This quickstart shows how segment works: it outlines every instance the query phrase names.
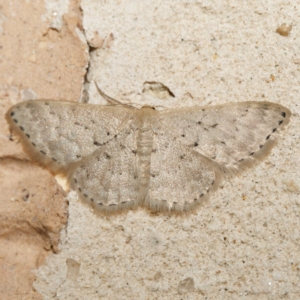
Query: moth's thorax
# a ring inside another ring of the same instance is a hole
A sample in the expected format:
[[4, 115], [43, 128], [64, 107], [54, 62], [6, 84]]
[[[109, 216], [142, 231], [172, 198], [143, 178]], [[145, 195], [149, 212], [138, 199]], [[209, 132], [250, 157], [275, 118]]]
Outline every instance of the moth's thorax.
[[137, 114], [141, 125], [140, 126], [141, 129], [144, 130], [148, 130], [148, 128], [152, 127], [156, 120], [158, 116], [158, 112], [154, 109], [151, 107], [143, 107], [137, 111]]
[[138, 153], [142, 154], [143, 155], [147, 155], [152, 152], [153, 134], [153, 124], [155, 124], [157, 119], [158, 115], [157, 111], [149, 107], [144, 107], [138, 111], [138, 116], [140, 120], [140, 125], [138, 131], [138, 140], [137, 138]]

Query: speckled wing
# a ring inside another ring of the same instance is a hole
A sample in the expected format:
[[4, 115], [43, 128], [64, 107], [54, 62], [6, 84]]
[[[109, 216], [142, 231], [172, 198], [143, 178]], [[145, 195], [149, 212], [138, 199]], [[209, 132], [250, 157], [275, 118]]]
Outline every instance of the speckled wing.
[[[146, 201], [148, 206], [162, 207], [180, 211], [189, 210], [204, 199], [208, 192], [217, 187], [223, 175], [230, 176], [239, 173], [247, 167], [252, 166], [267, 155], [274, 145], [277, 132], [288, 123], [291, 113], [287, 108], [277, 104], [265, 102], [245, 102], [207, 107], [195, 107], [162, 111], [154, 128], [154, 140], [151, 158], [151, 174], [149, 190]], [[197, 182], [199, 188], [196, 190]]]
[[107, 144], [101, 147], [92, 154], [86, 157], [81, 161], [72, 165], [69, 170], [68, 179], [72, 188], [78, 192], [80, 198], [86, 203], [90, 205], [97, 211], [110, 213], [120, 211], [126, 209], [135, 207], [143, 200], [140, 195], [137, 165], [137, 144], [136, 139], [137, 132], [129, 127], [116, 138], [107, 142]]
[[182, 144], [172, 142], [168, 136], [154, 136], [153, 151], [151, 158], [150, 182], [148, 192], [145, 201], [146, 206], [155, 211], [187, 211], [191, 210], [208, 198], [208, 193], [216, 189], [219, 185], [221, 176], [219, 171], [209, 159]]
[[129, 108], [114, 106], [103, 106], [77, 103], [64, 101], [44, 100], [31, 100], [15, 105], [7, 112], [6, 117], [12, 131], [19, 136], [24, 149], [32, 159], [47, 167], [54, 173], [66, 173], [69, 165], [79, 161], [93, 153], [111, 141], [118, 138], [120, 134], [130, 127], [136, 126], [136, 115], [134, 110]]

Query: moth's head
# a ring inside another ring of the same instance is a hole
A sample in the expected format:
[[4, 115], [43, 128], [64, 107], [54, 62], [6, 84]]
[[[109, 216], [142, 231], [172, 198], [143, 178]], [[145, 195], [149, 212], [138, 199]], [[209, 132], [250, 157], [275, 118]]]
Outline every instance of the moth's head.
[[151, 106], [142, 106], [141, 109], [137, 110], [139, 111], [138, 114], [143, 116], [143, 117], [147, 119], [149, 117], [151, 118], [152, 116], [157, 114], [157, 112], [155, 108]]

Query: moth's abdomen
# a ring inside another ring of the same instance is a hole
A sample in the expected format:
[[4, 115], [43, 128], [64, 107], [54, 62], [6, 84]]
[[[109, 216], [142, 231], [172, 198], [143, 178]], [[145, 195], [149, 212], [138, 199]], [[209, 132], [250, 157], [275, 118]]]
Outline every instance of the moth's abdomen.
[[139, 129], [138, 134], [137, 144], [138, 166], [138, 176], [141, 187], [141, 188], [145, 188], [149, 185], [150, 171], [150, 163], [153, 141], [153, 133], [150, 127], [144, 127], [143, 125], [143, 127]]

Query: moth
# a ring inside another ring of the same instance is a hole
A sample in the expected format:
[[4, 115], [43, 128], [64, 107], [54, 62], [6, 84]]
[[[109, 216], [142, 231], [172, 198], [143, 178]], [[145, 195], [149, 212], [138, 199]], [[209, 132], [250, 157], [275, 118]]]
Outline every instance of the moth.
[[118, 105], [109, 105], [105, 106], [50, 100], [31, 100], [13, 106], [5, 115], [10, 128], [19, 138], [25, 151], [29, 157], [55, 174], [62, 174], [67, 177], [70, 187], [77, 192], [80, 198], [98, 211], [110, 213], [143, 205], [154, 211], [172, 211], [185, 212], [193, 209], [206, 200], [213, 191], [217, 189], [223, 178], [229, 178], [255, 165], [268, 155], [276, 140], [279, 131], [288, 124], [291, 114], [288, 109], [278, 104], [266, 102], [249, 102], [233, 103], [215, 106], [178, 108], [159, 111], [149, 107], [139, 109]]

